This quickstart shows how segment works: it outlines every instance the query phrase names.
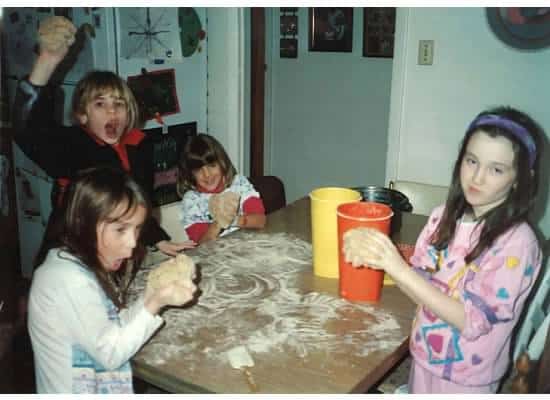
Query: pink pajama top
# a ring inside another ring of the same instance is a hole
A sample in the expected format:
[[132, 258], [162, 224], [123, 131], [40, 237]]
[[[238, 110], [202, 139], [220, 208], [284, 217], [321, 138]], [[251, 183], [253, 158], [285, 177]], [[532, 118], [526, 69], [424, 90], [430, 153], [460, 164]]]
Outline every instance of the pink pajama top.
[[477, 242], [481, 226], [476, 226], [476, 222], [458, 222], [453, 240], [446, 250], [438, 251], [429, 243], [432, 234], [438, 226], [444, 207], [440, 206], [433, 211], [416, 244], [414, 253], [410, 260], [415, 269], [441, 291], [463, 303], [465, 310], [465, 326], [462, 332], [438, 317], [425, 307], [419, 307], [413, 325], [410, 342], [410, 350], [415, 362], [438, 377], [458, 384], [472, 386], [492, 384], [499, 381], [505, 372], [511, 359], [510, 344], [513, 330], [521, 315], [525, 302], [540, 270], [542, 255], [535, 234], [527, 223], [522, 223], [511, 228], [500, 236], [491, 247], [470, 264], [465, 263], [464, 258]]

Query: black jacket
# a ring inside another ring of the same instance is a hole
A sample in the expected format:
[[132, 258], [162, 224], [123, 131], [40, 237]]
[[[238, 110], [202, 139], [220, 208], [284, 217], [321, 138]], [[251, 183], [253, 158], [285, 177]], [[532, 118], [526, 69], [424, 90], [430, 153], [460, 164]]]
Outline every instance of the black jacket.
[[[54, 88], [49, 86], [41, 87], [34, 86], [26, 80], [21, 80], [17, 86], [13, 109], [13, 125], [15, 129], [14, 139], [24, 153], [56, 181], [54, 189], [58, 178], [66, 178], [71, 180], [79, 170], [102, 165], [107, 165], [123, 169], [122, 164], [115, 150], [110, 145], [100, 145], [91, 136], [78, 126], [65, 127], [54, 121]], [[142, 187], [149, 197], [153, 195], [153, 176], [152, 147], [150, 141], [145, 139], [136, 145], [126, 145], [131, 175]], [[160, 226], [154, 217], [150, 217], [143, 230], [143, 240], [148, 245], [153, 245], [162, 240], [170, 240], [169, 236]]]

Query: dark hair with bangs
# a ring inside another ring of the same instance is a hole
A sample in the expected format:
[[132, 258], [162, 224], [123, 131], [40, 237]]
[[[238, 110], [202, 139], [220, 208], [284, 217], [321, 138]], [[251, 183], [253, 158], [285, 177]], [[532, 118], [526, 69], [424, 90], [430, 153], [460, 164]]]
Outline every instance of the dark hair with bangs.
[[539, 168], [541, 158], [543, 130], [529, 115], [510, 107], [498, 107], [478, 114], [476, 120], [483, 116], [491, 115], [511, 121], [526, 129], [536, 145], [536, 155], [532, 169], [529, 163], [529, 153], [526, 145], [507, 129], [489, 124], [474, 127], [467, 130], [463, 139], [459, 154], [453, 169], [452, 179], [443, 215], [436, 230], [432, 236], [431, 242], [437, 250], [447, 248], [453, 237], [457, 222], [465, 213], [474, 211], [467, 202], [462, 189], [460, 179], [460, 173], [461, 167], [468, 143], [474, 133], [481, 131], [493, 138], [503, 136], [512, 142], [514, 154], [514, 165], [517, 174], [515, 183], [508, 196], [503, 203], [490, 210], [478, 219], [478, 224], [484, 222], [478, 243], [465, 258], [466, 263], [470, 263], [478, 257], [502, 234], [515, 225], [527, 220], [528, 214], [534, 204], [538, 190]]
[[96, 70], [88, 73], [77, 83], [72, 98], [72, 112], [73, 116], [78, 122], [78, 116], [86, 114], [86, 106], [98, 96], [108, 93], [112, 93], [125, 101], [128, 115], [128, 124], [125, 131], [126, 132], [138, 127], [141, 123], [139, 119], [139, 108], [136, 99], [131, 90], [123, 79], [111, 71], [104, 71]]
[[151, 211], [149, 203], [140, 186], [127, 174], [122, 170], [110, 167], [99, 167], [83, 170], [78, 173], [76, 178], [70, 183], [63, 197], [63, 201], [60, 207], [53, 216], [52, 225], [43, 241], [35, 263], [38, 266], [43, 263], [50, 249], [60, 247], [80, 260], [83, 266], [93, 272], [107, 295], [119, 309], [125, 305], [128, 286], [135, 272], [134, 269], [142, 263], [146, 253], [145, 247], [139, 239], [130, 259], [126, 260], [122, 268], [115, 272], [107, 272], [98, 258], [97, 228], [100, 223], [111, 223], [134, 213], [139, 205], [146, 208], [145, 222]]
[[180, 197], [188, 190], [196, 190], [197, 184], [192, 172], [209, 164], [218, 163], [225, 178], [225, 183], [226, 187], [230, 186], [237, 172], [222, 145], [213, 137], [207, 134], [202, 133], [195, 136], [190, 137], [183, 149], [179, 162], [177, 190]]

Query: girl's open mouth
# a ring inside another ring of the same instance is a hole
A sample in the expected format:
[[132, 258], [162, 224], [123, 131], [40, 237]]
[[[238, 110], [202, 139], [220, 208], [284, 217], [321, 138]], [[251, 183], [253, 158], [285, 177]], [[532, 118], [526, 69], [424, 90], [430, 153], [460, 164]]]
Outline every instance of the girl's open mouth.
[[106, 136], [110, 138], [115, 139], [118, 137], [118, 123], [115, 121], [109, 121], [105, 126], [105, 132]]

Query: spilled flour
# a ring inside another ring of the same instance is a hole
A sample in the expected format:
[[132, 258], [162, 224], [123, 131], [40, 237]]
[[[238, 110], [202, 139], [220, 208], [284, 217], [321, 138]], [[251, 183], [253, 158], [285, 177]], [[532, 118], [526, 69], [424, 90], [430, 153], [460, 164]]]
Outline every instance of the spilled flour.
[[[167, 309], [163, 314], [166, 324], [138, 354], [152, 364], [161, 364], [174, 357], [184, 357], [191, 366], [201, 357], [225, 359], [225, 352], [237, 345], [245, 345], [254, 358], [254, 353], [288, 351], [295, 352], [300, 358], [307, 358], [310, 352], [323, 351], [335, 354], [342, 351], [343, 343], [356, 346], [356, 356], [365, 356], [371, 351], [397, 347], [403, 338], [397, 322], [393, 317], [367, 304], [351, 303], [343, 299], [317, 292], [304, 293], [300, 286], [300, 272], [312, 273], [312, 249], [309, 243], [286, 233], [268, 234], [249, 233], [242, 231], [223, 239], [203, 245], [188, 253], [201, 269], [201, 279], [198, 286], [202, 293], [193, 307]], [[132, 302], [143, 290], [149, 267], [141, 269], [133, 284], [130, 296]], [[337, 320], [340, 327], [335, 328]]]

